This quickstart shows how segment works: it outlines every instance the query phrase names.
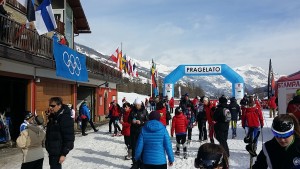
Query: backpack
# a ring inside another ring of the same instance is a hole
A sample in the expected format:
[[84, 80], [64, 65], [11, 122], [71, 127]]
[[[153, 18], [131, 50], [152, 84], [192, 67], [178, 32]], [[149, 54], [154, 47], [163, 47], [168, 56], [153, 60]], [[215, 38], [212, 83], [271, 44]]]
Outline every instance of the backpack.
[[230, 122], [231, 120], [231, 113], [229, 109], [227, 108], [223, 108], [223, 115], [225, 120], [223, 121], [226, 122]]

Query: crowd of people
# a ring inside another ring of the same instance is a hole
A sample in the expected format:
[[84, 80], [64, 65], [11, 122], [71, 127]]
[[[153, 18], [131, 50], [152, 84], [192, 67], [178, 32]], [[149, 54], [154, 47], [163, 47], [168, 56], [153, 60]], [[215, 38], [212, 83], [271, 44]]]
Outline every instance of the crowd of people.
[[[125, 101], [123, 107], [128, 105], [127, 114], [122, 116], [122, 110], [119, 112], [122, 119], [123, 128], [130, 128], [129, 136], [131, 142], [126, 141], [128, 136], [124, 136], [125, 143], [129, 150], [125, 159], [132, 157], [133, 164], [131, 169], [140, 168], [167, 168], [168, 163], [171, 167], [174, 162], [174, 156], [181, 156], [188, 158], [188, 145], [192, 140], [193, 128], [198, 126], [199, 132], [199, 137], [197, 141], [201, 142], [199, 150], [194, 163], [196, 168], [229, 168], [230, 148], [227, 143], [230, 128], [232, 139], [237, 138], [237, 123], [240, 119], [242, 126], [246, 133], [244, 139], [246, 149], [251, 157], [258, 157], [252, 168], [276, 168], [280, 155], [276, 152], [280, 149], [286, 154], [291, 153], [284, 158], [284, 164], [277, 168], [284, 168], [284, 166], [295, 166], [299, 164], [292, 164], [293, 159], [300, 154], [295, 150], [298, 145], [298, 134], [299, 126], [298, 119], [292, 114], [278, 115], [276, 112], [277, 106], [276, 99], [273, 95], [269, 100], [270, 112], [270, 118], [274, 118], [272, 129], [274, 136], [272, 140], [266, 142], [262, 151], [257, 155], [257, 147], [258, 139], [264, 126], [264, 120], [259, 99], [252, 95], [245, 95], [243, 99], [239, 103], [234, 97], [228, 98], [222, 95], [218, 100], [218, 104], [213, 104], [208, 97], [204, 96], [191, 99], [187, 93], [181, 97], [178, 108], [174, 106], [174, 99], [162, 98], [146, 99], [144, 103], [138, 98], [132, 105]], [[173, 152], [169, 135], [176, 140], [176, 148]], [[171, 124], [171, 128], [170, 133], [166, 130], [166, 126]], [[300, 89], [295, 97], [295, 100], [300, 96]], [[146, 103], [149, 109], [152, 113], [148, 114]], [[167, 113], [172, 114], [173, 118], [168, 117]], [[291, 100], [292, 107], [296, 102]], [[142, 108], [137, 114], [140, 104]], [[218, 144], [213, 140], [217, 139]], [[175, 114], [171, 113], [175, 109]], [[271, 149], [276, 146], [276, 150]], [[273, 152], [278, 154], [273, 156]], [[151, 104], [154, 100], [155, 104]]]
[[[274, 137], [263, 144], [263, 148], [257, 156], [256, 152], [257, 148], [258, 138], [264, 125], [264, 121], [262, 111], [258, 99], [251, 95], [249, 96], [245, 95], [239, 105], [234, 97], [229, 99], [223, 95], [218, 100], [218, 104], [213, 104], [207, 96], [195, 97], [192, 101], [187, 94], [183, 95], [173, 114], [174, 104], [174, 99], [165, 97], [155, 99], [155, 106], [151, 105], [151, 99], [143, 101], [138, 98], [131, 104], [124, 97], [122, 107], [114, 100], [109, 109], [109, 132], [114, 136], [124, 136], [124, 143], [127, 149], [127, 155], [123, 158], [126, 160], [132, 160], [132, 165], [131, 169], [166, 169], [168, 165], [172, 166], [175, 161], [175, 157], [183, 156], [184, 159], [188, 158], [188, 145], [192, 140], [193, 128], [198, 126], [199, 132], [199, 137], [196, 141], [201, 142], [194, 164], [195, 168], [208, 168], [225, 169], [229, 168], [230, 148], [227, 143], [230, 127], [232, 134], [232, 139], [235, 139], [237, 135], [237, 121], [241, 120], [241, 123], [246, 132], [244, 140], [245, 144], [245, 148], [249, 153], [251, 157], [257, 157], [255, 162], [252, 168], [257, 169], [276, 168], [280, 169], [285, 168], [295, 168], [300, 167], [300, 154], [299, 150], [300, 142], [300, 132], [298, 114], [292, 114], [296, 112], [295, 107], [300, 105], [297, 101], [300, 95], [300, 90], [297, 90], [295, 98], [290, 102], [287, 110], [287, 114], [276, 115], [276, 113], [270, 112], [270, 116], [275, 117], [271, 129]], [[72, 109], [72, 105], [64, 105], [60, 97], [54, 97], [49, 100], [49, 114], [47, 114], [47, 122], [46, 131], [43, 127], [44, 119], [28, 112], [25, 117], [24, 122], [20, 127], [20, 135], [17, 140], [17, 145], [22, 149], [23, 155], [22, 168], [42, 168], [44, 156], [43, 151], [44, 146], [49, 153], [49, 162], [51, 169], [60, 169], [67, 155], [74, 148], [74, 113]], [[87, 135], [85, 132], [87, 123], [90, 122], [91, 126], [95, 132], [99, 131], [94, 127], [86, 102], [83, 102], [79, 109], [79, 116], [82, 123], [81, 127], [83, 136]], [[171, 140], [175, 135], [176, 149], [173, 150]], [[167, 129], [168, 124], [171, 127], [170, 134]], [[114, 127], [113, 132], [110, 124]], [[214, 142], [215, 138], [219, 143]], [[273, 102], [273, 97], [269, 102]], [[145, 106], [147, 102], [149, 106]], [[151, 109], [150, 113], [147, 111]]]

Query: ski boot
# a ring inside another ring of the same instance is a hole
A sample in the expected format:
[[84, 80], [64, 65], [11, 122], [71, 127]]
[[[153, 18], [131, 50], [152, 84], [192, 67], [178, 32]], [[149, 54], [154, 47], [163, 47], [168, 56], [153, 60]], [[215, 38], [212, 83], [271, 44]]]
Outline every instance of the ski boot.
[[183, 150], [183, 158], [186, 159], [188, 158], [187, 147], [184, 147]]
[[128, 154], [129, 155], [125, 156], [125, 160], [131, 160], [132, 158], [132, 149], [128, 149]]
[[176, 148], [175, 155], [180, 156], [180, 144], [176, 144]]
[[257, 155], [255, 148], [255, 145], [253, 144], [248, 144], [247, 146], [246, 144], [246, 149], [250, 154], [252, 157], [256, 157]]

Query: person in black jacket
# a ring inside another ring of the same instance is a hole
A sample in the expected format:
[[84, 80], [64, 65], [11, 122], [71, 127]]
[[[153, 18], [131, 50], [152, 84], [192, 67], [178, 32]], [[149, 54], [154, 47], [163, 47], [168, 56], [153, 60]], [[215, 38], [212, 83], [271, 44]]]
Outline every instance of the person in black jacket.
[[65, 160], [67, 154], [73, 149], [74, 145], [75, 136], [74, 135], [74, 124], [73, 120], [71, 116], [71, 111], [68, 106], [63, 104], [62, 98], [58, 97], [53, 97], [49, 100], [50, 114], [48, 117], [48, 120], [46, 134], [46, 140], [45, 145], [49, 155], [49, 160], [50, 168], [53, 169], [60, 169], [62, 168], [62, 164]]
[[196, 104], [196, 115], [197, 113], [196, 120], [198, 125], [199, 133], [199, 140], [200, 142], [205, 141], [207, 141], [207, 136], [206, 121], [207, 123], [206, 113], [204, 108], [203, 99], [205, 97], [202, 97], [199, 102], [200, 103]]
[[219, 142], [226, 152], [228, 157], [229, 157], [229, 150], [227, 142], [228, 137], [229, 123], [228, 121], [227, 123], [224, 114], [224, 109], [228, 109], [227, 100], [225, 96], [221, 96], [219, 99], [219, 104], [216, 109], [214, 113], [213, 118], [216, 123], [214, 126], [216, 138]]
[[[142, 101], [138, 98], [134, 100], [134, 107], [128, 118], [128, 122], [131, 124], [130, 129], [131, 146], [133, 147], [132, 152], [132, 157], [136, 156], [135, 155], [135, 149], [137, 141], [138, 138], [142, 128], [144, 125], [148, 120], [148, 112], [143, 105]], [[133, 164], [132, 169], [138, 168], [141, 166], [141, 162], [137, 162], [134, 158], [132, 158]]]
[[192, 111], [194, 111], [194, 107], [192, 102], [190, 101], [188, 93], [186, 93], [182, 99], [180, 101], [179, 107], [181, 107], [184, 113], [188, 113], [187, 112], [188, 109], [186, 108], [190, 107]]
[[231, 113], [231, 123], [232, 135], [232, 139], [236, 138], [237, 134], [236, 135], [237, 125], [237, 121], [241, 119], [241, 109], [239, 105], [238, 106], [237, 101], [234, 96], [230, 100], [229, 109]]
[[295, 116], [291, 114], [282, 114], [274, 118], [271, 129], [274, 136], [272, 139], [264, 143], [263, 147], [258, 156], [255, 163], [252, 167], [254, 169], [265, 169], [269, 168], [276, 169], [296, 169], [300, 168], [300, 128], [299, 123]]

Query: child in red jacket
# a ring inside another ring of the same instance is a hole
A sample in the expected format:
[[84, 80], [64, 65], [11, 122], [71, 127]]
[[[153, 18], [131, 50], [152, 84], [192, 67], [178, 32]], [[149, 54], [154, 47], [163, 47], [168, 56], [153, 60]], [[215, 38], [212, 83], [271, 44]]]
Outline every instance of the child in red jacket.
[[132, 156], [132, 151], [130, 139], [130, 128], [131, 124], [128, 121], [129, 114], [131, 113], [132, 109], [130, 103], [126, 102], [125, 102], [122, 107], [123, 107], [123, 114], [120, 122], [122, 125], [122, 135], [124, 135], [124, 141], [128, 151], [128, 155], [125, 156], [125, 160], [131, 160]]
[[179, 107], [178, 106], [175, 110], [175, 116], [173, 117], [171, 131], [171, 137], [173, 137], [175, 130], [176, 136], [176, 141], [177, 141], [176, 145], [176, 149], [175, 154], [178, 155], [180, 154], [180, 144], [182, 144], [183, 148], [184, 155], [185, 159], [187, 155], [186, 139], [188, 123], [187, 117], [183, 114], [182, 109]]

